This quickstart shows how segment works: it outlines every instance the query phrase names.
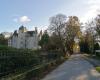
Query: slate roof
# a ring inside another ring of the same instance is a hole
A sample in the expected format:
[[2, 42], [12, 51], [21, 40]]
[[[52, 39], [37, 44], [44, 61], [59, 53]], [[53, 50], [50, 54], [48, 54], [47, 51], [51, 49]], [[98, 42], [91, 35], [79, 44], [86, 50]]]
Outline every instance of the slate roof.
[[18, 36], [17, 30], [15, 30], [13, 34], [14, 36]]
[[23, 24], [20, 28], [19, 26], [19, 30], [25, 29], [24, 28]]
[[35, 31], [27, 31], [27, 35], [28, 33], [30, 36], [34, 36], [32, 35], [35, 34]]

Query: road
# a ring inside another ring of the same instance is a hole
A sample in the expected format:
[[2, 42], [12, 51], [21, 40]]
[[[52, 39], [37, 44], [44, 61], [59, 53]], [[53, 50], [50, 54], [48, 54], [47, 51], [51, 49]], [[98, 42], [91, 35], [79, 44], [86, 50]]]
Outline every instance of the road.
[[64, 63], [59, 66], [54, 70], [50, 73], [44, 77], [45, 78], [41, 80], [100, 80], [100, 73], [98, 73], [95, 69], [92, 64], [91, 64], [86, 60], [83, 58], [83, 55], [79, 54], [75, 55], [73, 55], [69, 58], [70, 59], [64, 62]]

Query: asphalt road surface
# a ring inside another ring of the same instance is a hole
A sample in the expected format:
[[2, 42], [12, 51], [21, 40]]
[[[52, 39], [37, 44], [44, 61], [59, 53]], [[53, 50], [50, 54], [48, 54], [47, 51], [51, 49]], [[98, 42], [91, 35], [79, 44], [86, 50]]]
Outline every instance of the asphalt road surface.
[[78, 54], [76, 55], [72, 55], [69, 60], [66, 61], [50, 73], [44, 77], [45, 78], [41, 80], [100, 80], [100, 73], [98, 73], [95, 69], [92, 64], [91, 64], [82, 57], [84, 55]]

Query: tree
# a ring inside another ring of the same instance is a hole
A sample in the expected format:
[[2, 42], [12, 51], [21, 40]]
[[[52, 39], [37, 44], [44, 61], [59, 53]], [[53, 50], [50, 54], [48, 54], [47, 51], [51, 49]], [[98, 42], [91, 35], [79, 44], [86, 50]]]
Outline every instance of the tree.
[[66, 53], [68, 50], [71, 54], [73, 50], [74, 38], [77, 37], [79, 38], [81, 36], [78, 34], [82, 33], [80, 31], [80, 25], [79, 20], [77, 16], [70, 16], [68, 19], [65, 15], [59, 14], [50, 18], [50, 24], [49, 28], [52, 34], [51, 33], [52, 39], [53, 40], [54, 40], [56, 44], [55, 43], [56, 48], [60, 50], [64, 53]]
[[97, 16], [97, 17], [90, 21], [86, 23], [86, 27], [87, 27], [86, 31], [85, 31], [87, 35], [86, 34], [87, 38], [85, 39], [88, 45], [89, 49], [93, 54], [94, 52], [94, 50], [95, 46], [94, 46], [96, 42], [96, 39], [99, 35], [100, 37], [100, 15]]
[[94, 50], [99, 50], [100, 48], [98, 43], [94, 44]]
[[64, 32], [65, 36], [65, 45], [67, 49], [67, 51], [68, 49], [71, 54], [73, 51], [74, 39], [75, 37], [80, 38], [80, 33], [81, 33], [80, 29], [80, 25], [79, 20], [77, 16], [70, 16], [68, 20], [65, 24], [65, 34]]
[[98, 15], [95, 19], [96, 26], [95, 29], [98, 35], [100, 36], [100, 15]]
[[[58, 14], [54, 16], [49, 19], [50, 22], [49, 29], [51, 33], [52, 39], [54, 38], [54, 41], [58, 44], [56, 44], [54, 43], [56, 47], [62, 51], [64, 51], [64, 45], [63, 41], [64, 43], [63, 38], [63, 33], [65, 32], [63, 32], [65, 28], [65, 24], [66, 20], [67, 17], [65, 15], [61, 14]], [[54, 37], [54, 36], [55, 36], [56, 37]]]
[[50, 23], [49, 28], [51, 32], [55, 32], [58, 36], [59, 35], [60, 38], [62, 30], [64, 27], [63, 23], [64, 24], [66, 22], [66, 18], [68, 18], [64, 15], [62, 14], [58, 14], [54, 16], [49, 19]]
[[40, 39], [39, 44], [43, 50], [47, 50], [49, 42], [49, 36], [47, 32], [48, 31], [45, 31], [41, 38], [41, 41]]
[[63, 41], [62, 43], [59, 37], [59, 36], [54, 33], [50, 36], [50, 45], [52, 50], [61, 50], [61, 48], [63, 45], [62, 46]]
[[8, 44], [8, 40], [4, 38], [4, 37], [1, 33], [0, 35], [0, 45], [7, 45]]
[[91, 22], [87, 22], [85, 26], [86, 26], [86, 29], [84, 33], [86, 34], [84, 34], [84, 38], [85, 44], [84, 42], [85, 53], [93, 52], [94, 44], [94, 34], [95, 36], [93, 25], [95, 23]]

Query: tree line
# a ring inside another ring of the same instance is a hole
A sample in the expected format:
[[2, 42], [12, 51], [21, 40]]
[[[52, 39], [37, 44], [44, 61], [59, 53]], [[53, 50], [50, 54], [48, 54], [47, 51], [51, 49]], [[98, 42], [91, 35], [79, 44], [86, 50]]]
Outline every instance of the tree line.
[[[100, 15], [96, 15], [98, 16], [92, 20], [87, 22], [87, 23], [84, 24], [84, 27], [77, 16], [73, 16], [65, 17], [67, 16], [62, 14], [58, 14], [54, 16], [49, 18], [49, 24], [48, 28], [44, 33], [42, 36], [40, 41], [39, 42], [40, 47], [41, 45], [41, 49], [46, 50], [58, 50], [62, 51], [63, 54], [64, 52], [64, 56], [66, 52], [69, 52], [71, 55], [73, 52], [73, 46], [75, 42], [74, 40], [75, 38], [79, 38], [80, 39], [79, 44], [82, 52], [83, 49], [83, 52], [90, 53], [88, 52], [93, 52], [93, 51], [95, 47], [95, 43], [96, 45], [99, 43], [96, 43], [96, 39], [98, 35], [100, 38]], [[82, 33], [82, 29], [85, 27], [86, 30], [83, 32]]]
[[[48, 43], [46, 44], [43, 43], [42, 45], [40, 44], [41, 46], [42, 48], [43, 49], [48, 49], [46, 48], [50, 49], [59, 50], [63, 52], [61, 53], [66, 53], [66, 51], [69, 51], [71, 53], [73, 52], [73, 48], [74, 40], [75, 37], [81, 37], [78, 35], [81, 31], [80, 30], [80, 24], [79, 20], [77, 16], [73, 16], [67, 17], [65, 15], [61, 14], [57, 14], [57, 15], [52, 17], [49, 19], [50, 23], [49, 28], [48, 26], [48, 30], [50, 33], [50, 37], [47, 33], [47, 32], [44, 33], [39, 43], [43, 40], [45, 43], [45, 39], [44, 41], [43, 38], [43, 37], [47, 35], [49, 36], [47, 41], [46, 42], [48, 41]], [[44, 47], [42, 47], [42, 46], [46, 46]], [[45, 38], [46, 40], [46, 37]]]

